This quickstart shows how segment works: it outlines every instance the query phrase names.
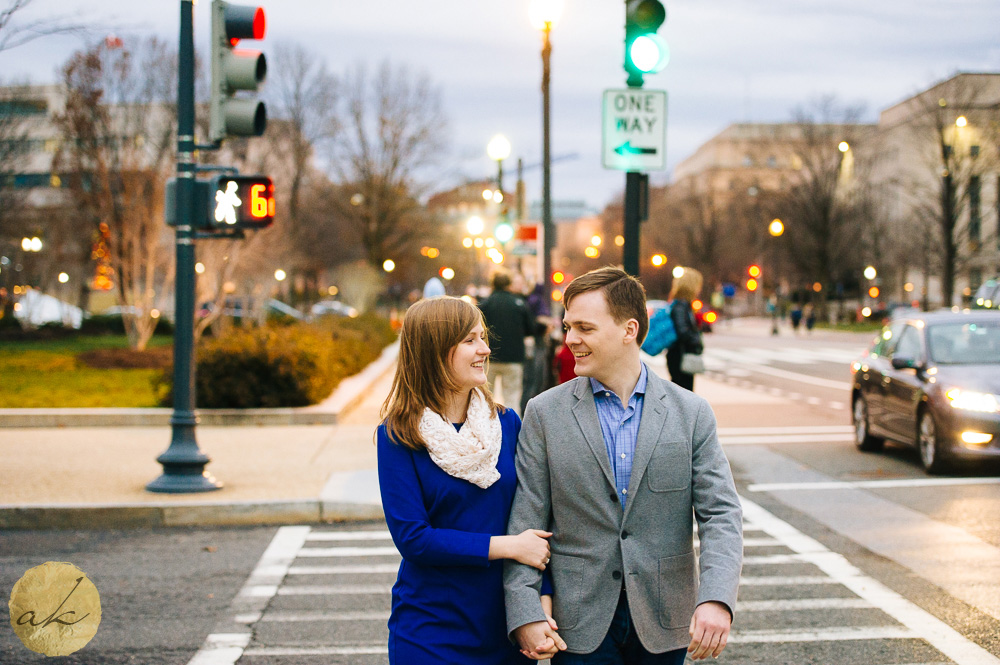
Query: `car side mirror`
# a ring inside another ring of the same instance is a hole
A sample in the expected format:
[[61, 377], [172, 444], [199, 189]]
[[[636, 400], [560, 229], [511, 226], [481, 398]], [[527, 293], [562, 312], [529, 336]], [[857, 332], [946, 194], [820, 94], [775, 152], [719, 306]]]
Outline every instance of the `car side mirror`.
[[913, 369], [920, 370], [924, 367], [921, 362], [913, 358], [905, 357], [893, 357], [891, 360], [891, 364], [893, 368], [898, 370], [905, 369]]

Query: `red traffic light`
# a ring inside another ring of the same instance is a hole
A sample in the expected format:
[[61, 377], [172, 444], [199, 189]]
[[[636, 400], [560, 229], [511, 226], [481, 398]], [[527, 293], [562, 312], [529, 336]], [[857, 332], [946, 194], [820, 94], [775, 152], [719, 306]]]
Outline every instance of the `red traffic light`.
[[761, 268], [755, 264], [754, 265], [750, 265], [748, 269], [748, 273], [750, 276], [755, 278], [760, 276], [761, 272]]
[[242, 39], [262, 40], [265, 36], [266, 26], [266, 19], [263, 7], [226, 4], [224, 10], [225, 33], [233, 47]]
[[220, 176], [213, 179], [209, 194], [210, 221], [213, 226], [221, 228], [266, 228], [272, 224], [275, 214], [274, 186], [271, 178], [263, 176]]
[[757, 290], [759, 286], [758, 281], [753, 278], [749, 278], [746, 283], [746, 287], [749, 292], [753, 292]]
[[562, 284], [565, 280], [565, 274], [560, 271], [554, 271], [551, 276], [551, 279], [554, 284]]

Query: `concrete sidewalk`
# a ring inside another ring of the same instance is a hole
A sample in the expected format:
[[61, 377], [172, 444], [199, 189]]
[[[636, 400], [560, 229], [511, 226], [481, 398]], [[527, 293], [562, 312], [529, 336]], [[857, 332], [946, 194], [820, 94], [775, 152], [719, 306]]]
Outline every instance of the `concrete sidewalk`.
[[[148, 493], [144, 486], [162, 473], [155, 459], [170, 444], [170, 426], [46, 428], [0, 428], [0, 528], [119, 528], [169, 526], [312, 523], [382, 518], [373, 437], [381, 405], [390, 388], [394, 363], [353, 382], [353, 397], [342, 394], [345, 405], [337, 412], [336, 425], [198, 426], [197, 435], [200, 448], [213, 459], [206, 471], [224, 484], [222, 490], [200, 494], [169, 495]], [[745, 426], [843, 424], [843, 415], [826, 413], [781, 398], [698, 377], [695, 390], [712, 404], [721, 428]], [[662, 357], [646, 360], [659, 375], [666, 376]]]

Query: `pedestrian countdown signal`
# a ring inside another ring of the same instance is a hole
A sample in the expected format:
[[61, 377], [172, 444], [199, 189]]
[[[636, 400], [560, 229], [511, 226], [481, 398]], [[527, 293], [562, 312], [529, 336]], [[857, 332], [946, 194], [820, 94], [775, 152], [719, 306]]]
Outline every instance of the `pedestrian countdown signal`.
[[275, 214], [274, 186], [271, 178], [262, 176], [220, 176], [213, 179], [209, 197], [209, 218], [212, 226], [216, 228], [236, 228], [251, 229], [266, 228], [272, 224]]

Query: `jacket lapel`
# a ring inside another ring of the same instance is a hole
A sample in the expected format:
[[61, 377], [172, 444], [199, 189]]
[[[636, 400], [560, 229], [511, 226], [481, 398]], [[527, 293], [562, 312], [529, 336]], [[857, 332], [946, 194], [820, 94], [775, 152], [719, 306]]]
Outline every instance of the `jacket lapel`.
[[632, 499], [637, 491], [654, 450], [661, 437], [660, 435], [666, 420], [667, 410], [664, 399], [666, 394], [662, 381], [652, 370], [647, 367], [647, 382], [646, 391], [643, 401], [643, 409], [633, 457], [632, 471], [629, 486], [629, 499], [626, 504], [623, 518], [627, 516], [633, 502]]
[[615, 487], [614, 477], [604, 440], [589, 379], [584, 377], [576, 383], [578, 384], [573, 394], [578, 399], [572, 410], [577, 422], [583, 433], [585, 438], [606, 478], [611, 486]]

